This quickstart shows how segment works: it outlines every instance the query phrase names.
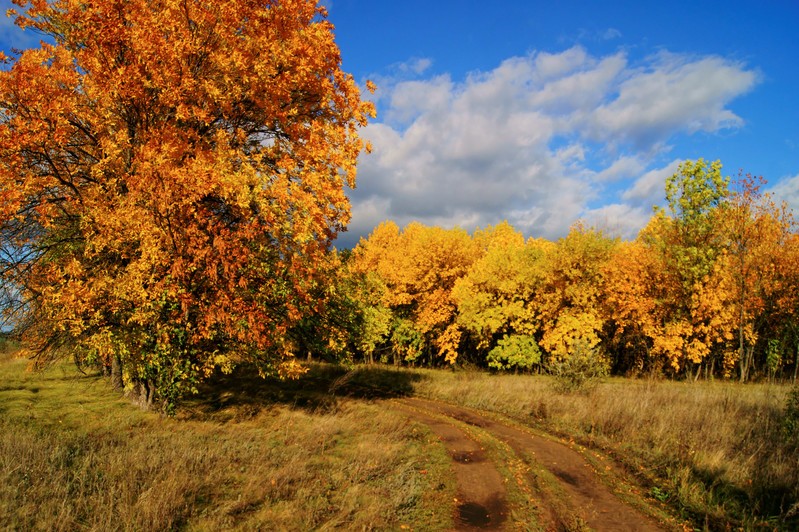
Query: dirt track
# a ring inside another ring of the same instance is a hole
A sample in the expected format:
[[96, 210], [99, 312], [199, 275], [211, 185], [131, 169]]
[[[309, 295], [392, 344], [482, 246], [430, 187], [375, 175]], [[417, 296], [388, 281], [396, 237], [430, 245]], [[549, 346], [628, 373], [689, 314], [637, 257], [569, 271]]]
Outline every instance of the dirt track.
[[466, 530], [518, 528], [508, 521], [508, 506], [505, 482], [494, 463], [488, 460], [484, 449], [460, 427], [461, 423], [478, 428], [490, 438], [504, 442], [527, 467], [526, 480], [529, 489], [538, 500], [539, 516], [530, 516], [532, 523], [515, 523], [521, 525], [537, 524], [543, 530], [569, 530], [586, 526], [598, 531], [652, 531], [669, 529], [622, 501], [602, 482], [590, 463], [578, 452], [568, 446], [504, 422], [498, 421], [477, 411], [440, 402], [413, 398], [393, 401], [394, 405], [415, 420], [427, 425], [440, 438], [452, 457], [458, 492], [455, 514], [457, 530]]

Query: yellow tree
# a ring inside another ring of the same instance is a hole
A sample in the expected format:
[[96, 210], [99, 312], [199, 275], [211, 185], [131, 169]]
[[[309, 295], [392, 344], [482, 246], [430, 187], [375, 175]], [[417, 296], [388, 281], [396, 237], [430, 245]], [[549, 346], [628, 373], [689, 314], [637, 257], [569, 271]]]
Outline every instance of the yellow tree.
[[[653, 350], [666, 355], [675, 371], [696, 369], [697, 377], [702, 364], [716, 346], [731, 339], [731, 326], [727, 312], [732, 297], [721, 277], [724, 273], [717, 263], [724, 252], [724, 236], [720, 228], [720, 208], [727, 200], [729, 179], [721, 175], [721, 164], [717, 162], [708, 164], [700, 158], [697, 162], [687, 161], [681, 164], [678, 171], [666, 180], [667, 209], [657, 209], [654, 218], [640, 236], [643, 242], [660, 260], [668, 281], [664, 284], [671, 291], [660, 300], [663, 310], [659, 315], [662, 320], [653, 338]], [[718, 320], [723, 313], [723, 328]], [[709, 320], [717, 326], [711, 326]]]
[[[471, 336], [478, 351], [488, 352], [489, 364], [500, 369], [512, 367], [529, 367], [539, 361], [538, 349], [533, 336], [538, 331], [538, 322], [535, 313], [534, 295], [541, 283], [542, 275], [541, 264], [545, 251], [541, 242], [533, 240], [526, 244], [523, 235], [511, 227], [506, 221], [496, 226], [477, 231], [474, 236], [475, 243], [482, 249], [482, 256], [473, 263], [467, 274], [456, 282], [453, 291], [453, 297], [457, 304], [458, 312], [457, 321]], [[526, 349], [519, 349], [518, 345], [524, 345]], [[512, 355], [505, 355], [509, 348]]]
[[368, 238], [360, 242], [354, 253], [361, 271], [377, 271], [385, 285], [384, 303], [394, 314], [391, 339], [395, 354], [406, 360], [414, 360], [423, 355], [439, 355], [448, 363], [456, 362], [462, 333], [455, 320], [456, 305], [451, 295], [456, 281], [466, 273], [478, 254], [478, 249], [468, 234], [460, 229], [445, 229], [438, 227], [428, 227], [416, 222], [409, 224], [401, 233], [392, 221], [380, 225]]
[[597, 352], [605, 322], [601, 306], [605, 280], [604, 268], [612, 253], [617, 241], [604, 235], [601, 231], [587, 228], [579, 223], [572, 227], [568, 235], [558, 241], [546, 258], [543, 286], [537, 300], [537, 311], [542, 329], [541, 345], [550, 355], [553, 362], [568, 359], [575, 351]]
[[735, 309], [735, 320], [737, 325], [739, 374], [741, 381], [746, 380], [752, 367], [755, 347], [761, 330], [767, 323], [770, 314], [767, 310], [774, 300], [778, 286], [777, 279], [777, 269], [778, 257], [793, 227], [792, 217], [785, 207], [776, 205], [768, 193], [762, 193], [760, 189], [765, 183], [765, 179], [748, 174], [739, 176], [734, 193], [725, 205], [720, 218], [727, 242], [727, 269], [731, 278]]
[[87, 357], [119, 370], [147, 404], [157, 400], [165, 409], [215, 367], [251, 359], [264, 371], [290, 375], [298, 370], [284, 336], [310, 302], [316, 265], [350, 216], [344, 185], [354, 186], [356, 159], [363, 146], [356, 132], [374, 109], [362, 101], [353, 78], [340, 70], [341, 60], [326, 13], [311, 0], [244, 0], [205, 3], [180, 0], [136, 0], [87, 3], [81, 0], [19, 2], [26, 11], [17, 15], [17, 24], [47, 34], [53, 42], [14, 57], [0, 74], [0, 228], [2, 232], [3, 282], [17, 297], [15, 325], [44, 361], [73, 346]]
[[613, 354], [614, 370], [625, 373], [639, 373], [646, 370], [659, 371], [666, 360], [652, 352], [652, 340], [657, 334], [658, 324], [663, 321], [662, 314], [665, 309], [662, 304], [668, 280], [658, 259], [640, 240], [619, 243], [614, 249], [611, 258], [603, 265], [603, 276], [605, 280], [603, 295], [603, 315], [606, 320], [608, 331], [606, 348]]

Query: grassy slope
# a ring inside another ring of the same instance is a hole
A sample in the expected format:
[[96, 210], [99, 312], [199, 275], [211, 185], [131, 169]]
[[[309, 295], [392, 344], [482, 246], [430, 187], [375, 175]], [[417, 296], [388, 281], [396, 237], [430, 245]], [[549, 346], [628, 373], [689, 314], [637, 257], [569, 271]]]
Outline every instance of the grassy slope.
[[451, 527], [450, 516], [435, 509], [449, 507], [454, 487], [447, 481], [448, 460], [439, 443], [421, 428], [370, 401], [348, 399], [307, 401], [296, 389], [258, 388], [278, 399], [267, 401], [252, 388], [251, 401], [237, 400], [248, 396], [248, 387], [210, 390], [210, 401], [192, 403], [177, 420], [139, 411], [107, 388], [105, 382], [97, 376], [81, 376], [64, 365], [39, 376], [24, 373], [25, 361], [0, 361], [0, 528], [63, 530], [156, 530], [182, 528], [194, 530], [243, 529], [301, 530], [316, 529], [398, 529], [407, 523], [428, 523], [431, 530]]
[[605, 449], [626, 465], [650, 489], [650, 496], [669, 503], [700, 526], [723, 530], [729, 522], [733, 527], [773, 526], [788, 529], [797, 526], [799, 494], [799, 456], [795, 444], [785, 440], [781, 426], [789, 387], [765, 384], [741, 384], [725, 382], [688, 382], [612, 379], [586, 394], [563, 394], [555, 392], [550, 378], [464, 372], [416, 371], [431, 378], [421, 378], [415, 386], [417, 394], [504, 414], [527, 424], [572, 438], [590, 447]]

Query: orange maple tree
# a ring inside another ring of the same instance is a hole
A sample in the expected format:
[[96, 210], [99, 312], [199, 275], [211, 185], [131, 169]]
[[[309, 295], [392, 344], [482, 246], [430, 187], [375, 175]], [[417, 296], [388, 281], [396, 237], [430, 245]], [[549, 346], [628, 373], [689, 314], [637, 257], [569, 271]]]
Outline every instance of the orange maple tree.
[[199, 2], [188, 0], [131, 0], [87, 3], [81, 0], [20, 1], [16, 24], [43, 32], [51, 42], [3, 60], [10, 66], [0, 73], [0, 230], [2, 234], [2, 278], [13, 323], [42, 364], [68, 349], [82, 360], [112, 368], [117, 382], [133, 387], [146, 405], [157, 401], [165, 409], [216, 367], [229, 368], [241, 359], [255, 362], [262, 371], [293, 375], [298, 369], [284, 335], [314, 303], [309, 295], [318, 262], [350, 216], [344, 185], [354, 186], [357, 156], [364, 146], [356, 131], [375, 112], [372, 104], [362, 101], [355, 80], [341, 70], [340, 53], [324, 10], [310, 0], [241, 0], [226, 2]]

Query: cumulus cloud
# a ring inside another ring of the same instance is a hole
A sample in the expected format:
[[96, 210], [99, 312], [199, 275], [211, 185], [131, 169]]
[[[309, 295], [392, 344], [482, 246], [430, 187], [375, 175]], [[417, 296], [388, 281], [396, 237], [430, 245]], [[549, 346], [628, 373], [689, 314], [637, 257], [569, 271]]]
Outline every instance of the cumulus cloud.
[[795, 217], [799, 218], [799, 174], [795, 175], [796, 176], [784, 178], [771, 188], [770, 191], [773, 195], [775, 200], [780, 201], [785, 201], [790, 209], [792, 209]]
[[615, 160], [611, 165], [595, 174], [594, 179], [601, 182], [612, 182], [636, 177], [641, 174], [645, 167], [645, 163], [639, 156], [630, 156], [624, 155]]
[[582, 215], [582, 219], [589, 225], [600, 229], [610, 236], [626, 239], [634, 239], [638, 233], [646, 224], [652, 216], [652, 209], [626, 204], [616, 203], [589, 210]]
[[[445, 75], [404, 79], [397, 75], [382, 85], [378, 103], [380, 121], [369, 125], [362, 134], [373, 143], [374, 152], [361, 158], [358, 189], [352, 191], [353, 217], [350, 233], [341, 242], [349, 246], [381, 220], [392, 219], [401, 224], [413, 221], [472, 229], [506, 219], [529, 235], [558, 238], [580, 217], [624, 236], [634, 235], [651, 215], [651, 205], [662, 201], [664, 179], [675, 172], [678, 161], [663, 160], [669, 141], [676, 135], [741, 127], [743, 120], [727, 107], [734, 98], [752, 89], [759, 79], [757, 73], [736, 62], [717, 57], [693, 57], [662, 53], [634, 66], [623, 52], [597, 58], [578, 45], [560, 53], [540, 52], [508, 59], [489, 72], [475, 72], [460, 81]], [[412, 60], [403, 71], [423, 73], [429, 64], [414, 69]]]
[[756, 72], [744, 69], [742, 65], [729, 62], [719, 57], [710, 57], [686, 61], [685, 57], [664, 53], [654, 59], [653, 63], [646, 68], [628, 73], [628, 77], [618, 85], [618, 97], [596, 109], [589, 121], [591, 136], [597, 140], [631, 143], [636, 149], [646, 149], [676, 132], [717, 131], [721, 129], [739, 127], [744, 121], [725, 106], [734, 98], [749, 91], [756, 84], [758, 77]]
[[662, 203], [665, 199], [665, 183], [667, 178], [677, 173], [682, 160], [672, 160], [667, 166], [648, 171], [638, 178], [631, 187], [626, 190], [622, 195], [622, 199], [633, 205], [640, 206], [646, 205], [650, 206]]

